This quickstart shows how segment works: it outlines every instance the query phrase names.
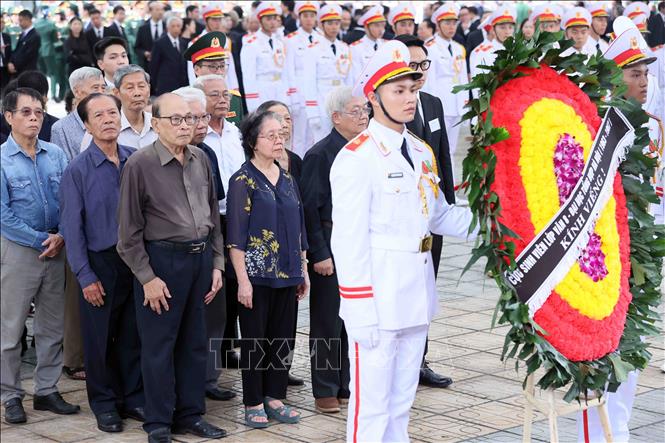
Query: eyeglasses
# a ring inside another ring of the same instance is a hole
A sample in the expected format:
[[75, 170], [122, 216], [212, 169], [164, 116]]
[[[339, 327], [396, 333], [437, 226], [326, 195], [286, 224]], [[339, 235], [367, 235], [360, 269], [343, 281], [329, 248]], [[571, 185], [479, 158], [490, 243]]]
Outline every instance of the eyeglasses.
[[195, 116], [193, 117], [197, 119], [197, 123], [200, 122], [207, 124], [211, 119], [211, 114], [207, 113], [206, 114], [198, 116]]
[[230, 94], [228, 91], [224, 91], [224, 92], [220, 94], [220, 93], [216, 91], [205, 95], [215, 101], [219, 101], [221, 96], [224, 100], [229, 100], [230, 98]]
[[431, 62], [431, 60], [427, 59], [420, 62], [410, 62], [409, 65], [410, 68], [416, 71], [420, 70], [422, 71], [426, 71], [430, 68]]
[[260, 135], [256, 138], [262, 138], [266, 139], [274, 144], [278, 139], [284, 139], [284, 135], [283, 137], [280, 133], [271, 133], [267, 135]]
[[361, 107], [356, 107], [350, 112], [344, 112], [344, 114], [346, 114], [352, 117], [357, 118], [363, 115], [363, 114], [368, 115], [371, 113], [371, 105], [367, 104]]
[[207, 68], [214, 71], [221, 71], [226, 69], [229, 63], [223, 62], [220, 63], [202, 63], [201, 66], [205, 68]]
[[162, 119], [169, 119], [173, 126], [180, 126], [183, 121], [190, 126], [195, 124], [199, 122], [200, 117], [196, 117], [191, 114], [189, 114], [183, 117], [179, 115], [165, 116], [160, 116], [155, 118]]
[[22, 117], [27, 118], [29, 118], [33, 113], [37, 119], [43, 119], [44, 117], [44, 113], [43, 109], [33, 109], [29, 108], [25, 108], [17, 109], [10, 111], [12, 114], [19, 113]]

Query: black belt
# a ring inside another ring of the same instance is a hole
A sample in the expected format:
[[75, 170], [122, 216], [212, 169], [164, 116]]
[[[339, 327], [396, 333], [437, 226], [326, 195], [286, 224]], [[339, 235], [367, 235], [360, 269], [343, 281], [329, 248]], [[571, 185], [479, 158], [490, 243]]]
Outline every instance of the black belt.
[[180, 252], [184, 252], [192, 254], [202, 254], [206, 249], [209, 241], [206, 237], [206, 239], [199, 240], [191, 242], [187, 242], [183, 243], [179, 242], [163, 241], [164, 240], [156, 241], [149, 241], [148, 243], [154, 246], [162, 248]]

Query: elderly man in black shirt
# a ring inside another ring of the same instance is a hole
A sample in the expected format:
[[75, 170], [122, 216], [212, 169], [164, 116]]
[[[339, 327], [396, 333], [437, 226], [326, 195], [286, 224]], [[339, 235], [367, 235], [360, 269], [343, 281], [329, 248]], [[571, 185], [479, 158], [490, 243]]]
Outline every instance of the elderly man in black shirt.
[[337, 154], [347, 143], [367, 127], [369, 110], [365, 97], [353, 97], [350, 87], [343, 86], [333, 90], [327, 98], [326, 109], [333, 125], [332, 131], [309, 150], [304, 158], [301, 180], [301, 189], [309, 247], [308, 255], [311, 284], [310, 315], [310, 345], [312, 386], [317, 411], [324, 413], [340, 412], [340, 402], [345, 403], [348, 399], [349, 367], [346, 335], [343, 322], [338, 315], [340, 299], [332, 254], [330, 248], [330, 240], [332, 228], [332, 204], [329, 177], [330, 169]]
[[118, 214], [119, 226], [117, 250], [135, 276], [135, 301], [137, 322], [142, 348], [142, 371], [144, 379], [145, 417], [144, 430], [149, 433], [148, 442], [171, 442], [171, 433], [191, 433], [204, 438], [222, 438], [227, 432], [201, 419], [205, 409], [204, 398], [207, 350], [203, 303], [209, 304], [223, 285], [221, 272], [224, 268], [223, 243], [218, 214], [218, 202], [210, 163], [202, 150], [188, 144], [192, 138], [193, 128], [198, 118], [192, 114], [186, 101], [175, 94], [167, 93], [155, 100], [152, 110], [152, 126], [160, 138], [128, 158], [122, 173]]

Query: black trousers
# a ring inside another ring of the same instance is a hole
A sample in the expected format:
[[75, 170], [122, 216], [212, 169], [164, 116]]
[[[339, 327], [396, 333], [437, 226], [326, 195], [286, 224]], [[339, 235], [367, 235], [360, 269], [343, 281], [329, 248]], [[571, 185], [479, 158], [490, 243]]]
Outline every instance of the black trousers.
[[134, 408], [145, 406], [141, 373], [141, 350], [137, 327], [133, 296], [133, 277], [131, 271], [123, 261], [114, 247], [100, 252], [88, 252], [89, 263], [104, 288], [105, 294], [103, 307], [95, 307], [80, 296], [80, 311], [81, 331], [83, 340], [87, 395], [91, 410], [96, 415], [107, 412], [116, 411], [117, 407]]
[[210, 304], [204, 306], [206, 330], [207, 334], [207, 348], [206, 385], [206, 389], [210, 389], [217, 388], [218, 379], [221, 373], [222, 364], [221, 366], [222, 345], [226, 321], [226, 308], [227, 304], [225, 294], [225, 284]]
[[242, 338], [240, 342], [243, 392], [243, 405], [253, 406], [263, 403], [265, 396], [280, 399], [285, 399], [288, 381], [287, 365], [291, 357], [289, 342], [293, 329], [296, 299], [296, 287], [273, 288], [253, 284], [252, 310], [239, 304], [239, 316]]
[[[443, 239], [441, 235], [433, 234], [433, 240], [431, 253], [432, 255], [432, 261], [434, 268], [435, 282], [437, 277], [438, 273], [441, 256]], [[427, 337], [424, 350], [423, 357], [423, 364], [424, 364], [428, 350], [428, 337]]]
[[310, 293], [310, 340], [311, 374], [313, 394], [315, 398], [334, 397], [349, 398], [349, 372], [348, 341], [343, 321], [339, 316], [340, 298], [336, 274], [329, 276], [323, 276], [315, 272], [312, 264], [309, 264], [309, 273], [311, 286]]
[[154, 274], [164, 281], [170, 291], [169, 310], [159, 315], [148, 306], [143, 306], [144, 296], [142, 284], [135, 280], [135, 306], [142, 353], [142, 368], [144, 384], [146, 420], [143, 427], [146, 432], [173, 425], [191, 425], [199, 420], [205, 409], [205, 383], [207, 352], [204, 307], [204, 296], [211, 289], [213, 264], [211, 248], [206, 248], [203, 253], [193, 254], [172, 250], [146, 242], [146, 249]]
[[[239, 338], [238, 327], [238, 282], [234, 275], [232, 276], [227, 276], [225, 282], [226, 292], [225, 290], [226, 308], [226, 318], [223, 336], [224, 338], [221, 349], [222, 349], [222, 358], [226, 358], [224, 352], [228, 352], [238, 345], [237, 340]], [[230, 259], [226, 262], [230, 264]]]

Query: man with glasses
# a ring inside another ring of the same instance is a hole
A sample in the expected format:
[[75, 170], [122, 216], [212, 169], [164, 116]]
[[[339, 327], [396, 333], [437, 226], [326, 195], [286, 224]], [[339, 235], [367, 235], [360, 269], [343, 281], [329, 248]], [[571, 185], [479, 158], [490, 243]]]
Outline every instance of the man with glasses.
[[62, 372], [63, 358], [62, 347], [64, 324], [65, 259], [62, 250], [65, 241], [59, 231], [60, 219], [58, 195], [61, 176], [67, 164], [67, 159], [63, 151], [56, 145], [37, 139], [44, 117], [44, 99], [37, 91], [27, 88], [19, 88], [3, 97], [3, 113], [12, 129], [10, 136], [0, 149], [1, 189], [0, 211], [2, 237], [0, 241], [1, 257], [0, 276], [2, 296], [0, 310], [1, 331], [0, 338], [1, 345], [0, 396], [5, 409], [5, 421], [12, 424], [25, 423], [27, 419], [22, 403], [25, 392], [21, 385], [21, 337], [33, 297], [36, 305], [33, 325], [36, 347], [37, 363], [34, 373], [34, 410], [50, 410], [58, 414], [76, 414], [80, 406], [67, 403], [60, 394], [56, 386]]
[[[218, 75], [211, 74], [198, 77], [193, 86], [204, 92], [206, 99], [206, 110], [211, 116], [204, 143], [212, 148], [217, 157], [224, 193], [219, 193], [219, 209], [222, 226], [225, 230], [226, 222], [226, 194], [231, 176], [238, 171], [246, 159], [242, 146], [240, 132], [236, 125], [226, 119], [229, 111], [229, 101], [230, 95], [223, 77]], [[226, 304], [225, 316], [227, 325], [222, 344], [222, 366], [229, 368], [238, 368], [239, 358], [237, 354], [232, 348], [232, 340], [237, 338], [237, 281], [231, 267], [227, 273]], [[218, 392], [213, 390], [212, 386], [208, 386], [208, 397], [220, 400], [227, 400], [229, 395], [222, 390]]]
[[349, 401], [349, 374], [348, 341], [343, 322], [339, 315], [340, 297], [330, 244], [332, 229], [332, 205], [329, 176], [332, 163], [342, 147], [366, 128], [370, 109], [364, 97], [353, 97], [351, 86], [340, 86], [330, 91], [325, 102], [326, 110], [333, 127], [329, 134], [313, 146], [304, 157], [301, 179], [301, 189], [308, 243], [308, 267], [311, 285], [310, 296], [310, 345], [312, 388], [316, 410], [322, 413], [335, 413], [340, 411], [340, 405]]
[[[400, 35], [396, 39], [406, 45], [410, 53], [411, 61], [409, 66], [416, 71], [424, 74], [416, 82], [419, 89], [417, 93], [417, 106], [414, 120], [406, 124], [407, 129], [426, 142], [431, 147], [438, 166], [438, 175], [441, 180], [439, 185], [448, 204], [454, 205], [455, 201], [454, 184], [449, 144], [445, 124], [443, 104], [439, 98], [425, 92], [421, 89], [426, 80], [431, 61], [427, 59], [428, 53], [424, 43], [414, 35]], [[427, 342], [426, 342], [419, 379], [420, 384], [432, 387], [445, 388], [453, 382], [450, 377], [439, 375], [430, 368], [425, 358], [428, 350]], [[443, 240], [441, 235], [433, 234], [432, 251], [432, 261], [435, 279], [438, 273]]]
[[[190, 72], [190, 84], [193, 85], [197, 77], [212, 74], [220, 75], [228, 80], [231, 77], [226, 74], [233, 71], [233, 65], [228, 63], [233, 60], [230, 50], [226, 49], [228, 39], [226, 37], [224, 33], [214, 31], [206, 33], [194, 41], [183, 54], [189, 65], [193, 64], [193, 68]], [[225, 118], [229, 121], [238, 124], [244, 116], [244, 113], [241, 96], [236, 87], [228, 90], [231, 95], [229, 110]]]
[[186, 101], [175, 94], [167, 93], [157, 98], [153, 104], [152, 125], [159, 138], [155, 142], [132, 155], [125, 164], [121, 179], [118, 218], [119, 225], [117, 251], [136, 277], [134, 285], [137, 322], [140, 336], [145, 399], [145, 417], [144, 430], [149, 433], [148, 442], [171, 442], [171, 433], [190, 433], [203, 438], [222, 438], [227, 432], [204, 421], [205, 404], [206, 344], [204, 305], [211, 303], [222, 286], [222, 272], [224, 268], [224, 247], [218, 214], [218, 202], [211, 168], [205, 153], [190, 144], [194, 126], [199, 119], [192, 114]]

